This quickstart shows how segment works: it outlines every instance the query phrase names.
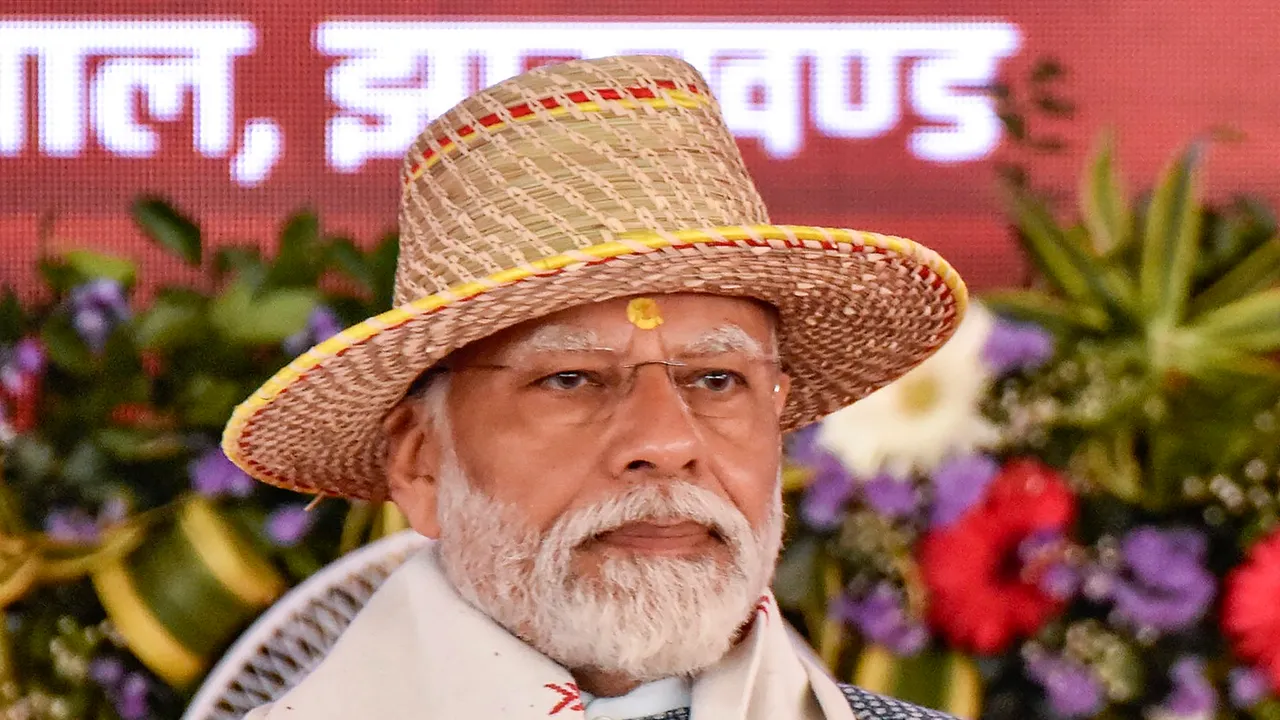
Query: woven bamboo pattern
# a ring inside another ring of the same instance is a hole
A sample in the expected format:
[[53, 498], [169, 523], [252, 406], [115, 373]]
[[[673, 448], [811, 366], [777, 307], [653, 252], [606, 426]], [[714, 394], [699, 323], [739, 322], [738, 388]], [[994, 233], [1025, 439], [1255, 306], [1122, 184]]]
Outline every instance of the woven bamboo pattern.
[[906, 239], [842, 229], [773, 225], [705, 81], [690, 65], [674, 58], [641, 56], [571, 62], [526, 73], [470, 97], [429, 125], [407, 152], [402, 172], [401, 243], [394, 310], [349, 329], [298, 358], [238, 408], [223, 437], [230, 458], [258, 479], [300, 491], [358, 498], [378, 497], [383, 486], [381, 420], [421, 372], [457, 348], [521, 322], [577, 305], [641, 293], [700, 292], [759, 298], [779, 309], [785, 368], [795, 378], [783, 428], [794, 429], [863, 397], [919, 364], [951, 335], [965, 310], [965, 286], [953, 269], [933, 251]]

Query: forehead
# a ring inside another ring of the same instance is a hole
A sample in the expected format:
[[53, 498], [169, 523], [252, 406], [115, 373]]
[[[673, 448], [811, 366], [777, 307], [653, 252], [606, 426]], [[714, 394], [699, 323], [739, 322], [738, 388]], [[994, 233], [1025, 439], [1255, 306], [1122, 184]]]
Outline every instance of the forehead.
[[655, 337], [668, 347], [677, 347], [729, 327], [738, 328], [763, 346], [767, 346], [773, 334], [775, 313], [771, 307], [755, 299], [687, 293], [641, 296], [654, 302], [661, 324], [635, 323], [635, 305], [629, 306], [636, 297], [619, 298], [575, 307], [515, 326], [476, 343], [469, 350], [479, 355], [536, 344], [550, 335], [572, 341], [577, 334], [581, 340], [620, 350], [630, 347], [634, 340]]

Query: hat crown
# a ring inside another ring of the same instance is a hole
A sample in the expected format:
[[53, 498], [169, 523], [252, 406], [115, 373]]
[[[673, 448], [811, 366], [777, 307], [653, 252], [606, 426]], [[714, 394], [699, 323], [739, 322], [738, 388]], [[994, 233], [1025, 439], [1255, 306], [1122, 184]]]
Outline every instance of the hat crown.
[[632, 56], [576, 61], [536, 69], [474, 94], [430, 124], [412, 145], [403, 164], [399, 254], [395, 298], [397, 305], [546, 258], [615, 239], [619, 233], [638, 230], [666, 231], [769, 223], [767, 211], [703, 76], [687, 62], [666, 56]]

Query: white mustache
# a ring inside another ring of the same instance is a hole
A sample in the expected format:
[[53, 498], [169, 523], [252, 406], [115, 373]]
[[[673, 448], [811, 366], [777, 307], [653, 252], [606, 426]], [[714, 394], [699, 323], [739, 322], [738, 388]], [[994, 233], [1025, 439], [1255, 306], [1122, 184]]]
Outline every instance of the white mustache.
[[615, 496], [565, 515], [546, 532], [545, 540], [558, 547], [575, 547], [629, 524], [640, 522], [668, 523], [693, 522], [703, 525], [736, 548], [754, 536], [747, 519], [728, 501], [712, 492], [686, 481], [666, 481], [659, 483], [636, 485]]

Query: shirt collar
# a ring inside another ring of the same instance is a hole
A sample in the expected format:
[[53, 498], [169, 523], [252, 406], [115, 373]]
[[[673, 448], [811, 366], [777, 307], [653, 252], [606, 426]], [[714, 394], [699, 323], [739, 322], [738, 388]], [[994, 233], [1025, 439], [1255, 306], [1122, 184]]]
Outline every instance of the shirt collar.
[[661, 679], [640, 685], [623, 696], [597, 698], [586, 692], [581, 693], [587, 720], [623, 720], [661, 715], [673, 710], [690, 707], [691, 701], [691, 684], [687, 677], [680, 676]]

